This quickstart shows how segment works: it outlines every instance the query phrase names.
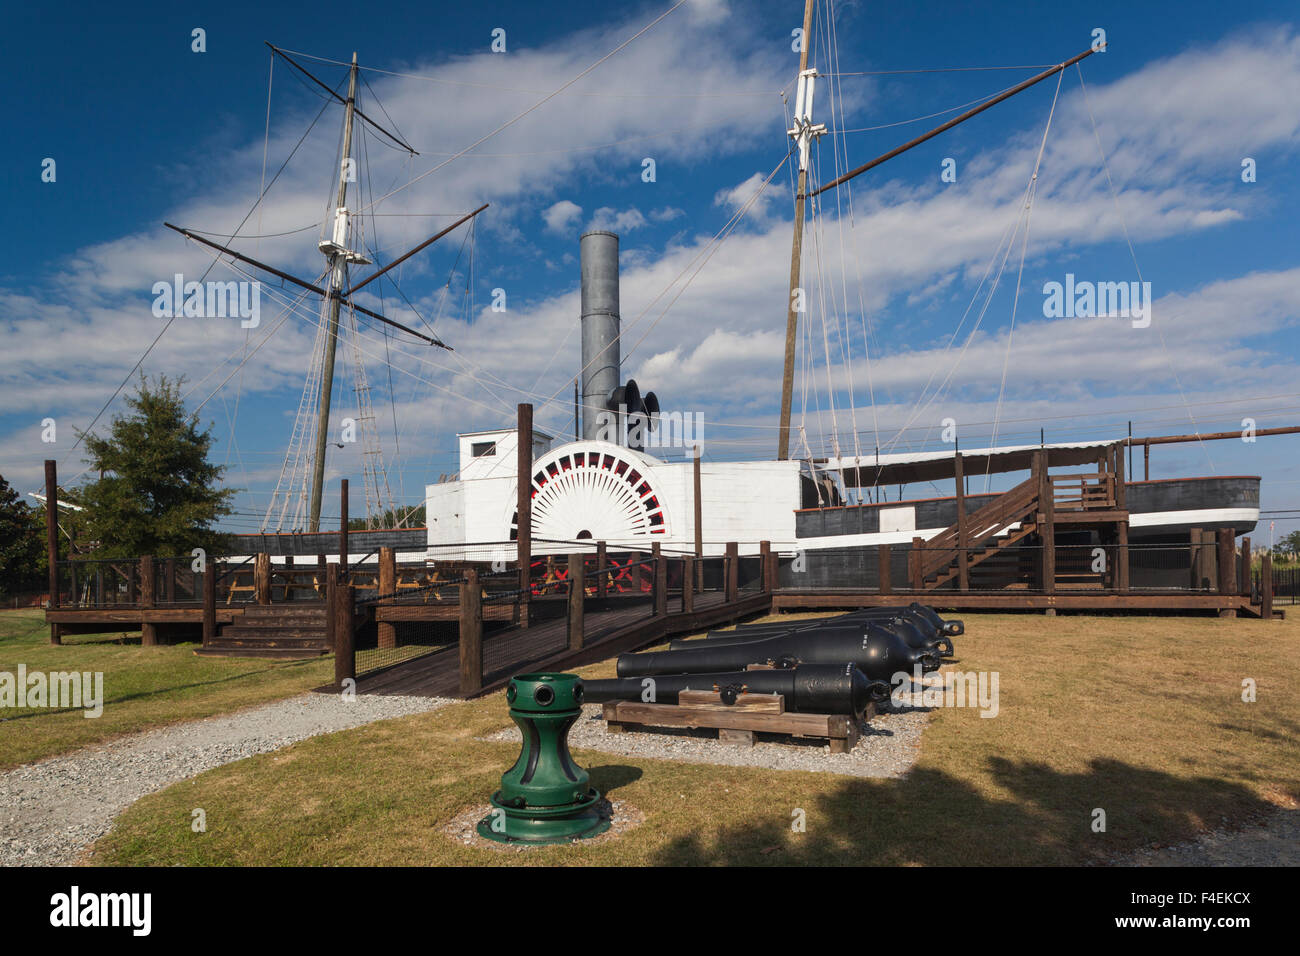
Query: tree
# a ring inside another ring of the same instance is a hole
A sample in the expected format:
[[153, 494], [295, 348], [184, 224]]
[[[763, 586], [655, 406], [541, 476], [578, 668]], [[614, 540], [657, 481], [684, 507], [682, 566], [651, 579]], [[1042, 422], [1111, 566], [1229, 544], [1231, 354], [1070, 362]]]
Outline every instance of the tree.
[[[425, 523], [425, 507], [423, 504], [413, 508], [408, 506], [387, 510], [373, 520], [374, 529], [391, 529], [398, 527], [398, 521], [402, 522], [402, 527], [408, 528], [423, 527]], [[350, 531], [359, 530], [367, 530], [367, 519], [363, 517], [349, 519], [348, 527]]]
[[4, 478], [0, 475], [0, 598], [43, 587], [47, 574], [44, 517], [42, 510], [29, 507]]
[[97, 542], [96, 554], [106, 557], [130, 557], [144, 555], [181, 556], [199, 547], [210, 553], [222, 550], [225, 536], [214, 530], [215, 522], [232, 512], [229, 503], [236, 491], [217, 487], [225, 469], [206, 460], [213, 442], [210, 430], [200, 430], [197, 415], [187, 414], [180, 393], [181, 380], [171, 382], [163, 375], [151, 386], [142, 374], [135, 394], [126, 399], [132, 414], [114, 418], [107, 438], [81, 433], [89, 454], [87, 463], [101, 476], [78, 489], [79, 502], [85, 509], [87, 535]]
[[1289, 554], [1294, 555], [1300, 552], [1300, 531], [1292, 531], [1277, 542], [1274, 551], [1280, 554]]

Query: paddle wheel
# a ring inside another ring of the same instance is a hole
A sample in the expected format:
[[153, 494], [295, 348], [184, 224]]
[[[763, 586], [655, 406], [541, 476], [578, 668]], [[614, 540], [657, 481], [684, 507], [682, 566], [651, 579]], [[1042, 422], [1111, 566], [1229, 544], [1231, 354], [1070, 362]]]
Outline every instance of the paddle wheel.
[[[572, 442], [539, 458], [532, 470], [532, 525], [534, 540], [567, 541], [600, 540], [626, 547], [645, 545], [670, 534], [670, 520], [655, 474], [655, 460], [615, 444], [598, 441]], [[511, 510], [511, 540], [517, 538], [517, 511]]]

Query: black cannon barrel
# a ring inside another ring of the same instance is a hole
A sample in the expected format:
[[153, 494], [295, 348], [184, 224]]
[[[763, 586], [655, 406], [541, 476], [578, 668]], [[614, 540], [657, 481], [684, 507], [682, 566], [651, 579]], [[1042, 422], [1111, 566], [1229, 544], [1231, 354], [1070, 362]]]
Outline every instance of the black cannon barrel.
[[741, 625], [731, 630], [717, 630], [708, 632], [706, 639], [737, 636], [742, 633], [757, 634], [770, 631], [775, 632], [797, 629], [803, 629], [864, 619], [888, 618], [902, 616], [942, 634], [955, 637], [964, 633], [964, 623], [956, 620], [944, 620], [930, 607], [914, 602], [910, 605], [886, 606], [861, 609], [831, 618], [807, 619], [792, 621], [772, 621], [755, 624]]
[[946, 658], [954, 655], [953, 641], [941, 632], [937, 632], [929, 626], [928, 622], [913, 615], [901, 614], [892, 616], [854, 617], [846, 616], [822, 620], [793, 622], [787, 626], [755, 631], [739, 628], [733, 631], [712, 632], [704, 639], [689, 640], [677, 639], [670, 641], [669, 650], [695, 649], [706, 646], [725, 646], [770, 639], [777, 636], [798, 635], [803, 637], [848, 631], [860, 632], [871, 626], [881, 626], [896, 631], [911, 648], [918, 649], [933, 649]]
[[889, 696], [889, 684], [881, 680], [871, 680], [853, 664], [803, 664], [789, 669], [667, 675], [584, 681], [584, 699], [588, 702], [623, 700], [676, 704], [680, 693], [687, 690], [722, 691], [725, 701], [730, 693], [782, 694], [787, 711], [806, 713], [841, 714], [860, 716], [870, 702], [883, 700]]
[[935, 649], [910, 647], [897, 632], [874, 623], [865, 626], [821, 634], [816, 632], [787, 634], [761, 640], [715, 646], [716, 641], [701, 642], [698, 648], [620, 655], [617, 661], [618, 677], [722, 672], [736, 670], [752, 664], [772, 662], [791, 667], [798, 664], [855, 664], [872, 680], [888, 681], [895, 672], [910, 672], [917, 663], [927, 672], [938, 669], [943, 659]]

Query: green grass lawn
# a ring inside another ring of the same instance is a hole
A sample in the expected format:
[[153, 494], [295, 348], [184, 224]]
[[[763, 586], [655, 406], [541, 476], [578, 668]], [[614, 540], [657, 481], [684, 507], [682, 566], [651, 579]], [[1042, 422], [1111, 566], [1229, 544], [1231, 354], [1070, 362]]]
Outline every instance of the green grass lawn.
[[82, 710], [0, 709], [0, 768], [22, 764], [130, 732], [212, 715], [297, 694], [332, 680], [332, 658], [300, 662], [195, 657], [195, 644], [143, 647], [138, 632], [65, 636], [63, 646], [51, 646], [41, 610], [0, 611], [0, 670], [16, 674], [20, 663], [30, 672], [83, 671], [103, 672], [104, 707], [101, 717], [88, 719]]
[[[935, 710], [917, 766], [902, 780], [870, 780], [826, 774], [672, 763], [579, 750], [574, 756], [592, 772], [594, 786], [644, 811], [645, 822], [613, 841], [503, 853], [461, 846], [438, 828], [469, 806], [484, 803], [517, 753], [517, 745], [476, 740], [509, 724], [503, 695], [303, 741], [283, 750], [224, 766], [140, 800], [96, 846], [95, 862], [126, 865], [673, 864], [1055, 864], [1101, 862], [1139, 847], [1185, 840], [1204, 830], [1252, 822], [1273, 808], [1300, 806], [1300, 625], [1293, 621], [969, 614], [967, 635], [957, 642], [961, 670], [996, 670], [1000, 673], [1001, 714], [986, 720], [972, 710]], [[189, 825], [193, 807], [206, 809], [208, 832], [193, 834]], [[1258, 682], [1258, 702], [1241, 700], [1245, 677]], [[791, 832], [792, 812], [806, 811], [807, 832]], [[609, 676], [614, 666], [609, 662], [582, 669], [587, 676]], [[1106, 811], [1106, 833], [1092, 832], [1093, 810]]]

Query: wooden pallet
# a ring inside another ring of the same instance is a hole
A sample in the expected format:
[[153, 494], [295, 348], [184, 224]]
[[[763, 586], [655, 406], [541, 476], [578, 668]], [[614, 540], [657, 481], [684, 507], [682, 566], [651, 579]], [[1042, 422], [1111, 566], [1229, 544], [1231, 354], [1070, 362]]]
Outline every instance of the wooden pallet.
[[678, 704], [659, 704], [634, 701], [608, 701], [603, 704], [602, 713], [609, 733], [622, 733], [629, 727], [676, 727], [717, 729], [721, 742], [748, 747], [753, 745], [755, 732], [780, 734], [798, 737], [827, 739], [833, 753], [848, 753], [857, 744], [860, 724], [853, 716], [793, 713], [786, 713], [782, 695], [741, 693], [732, 705], [723, 704], [720, 693], [711, 691], [686, 691], [679, 695]]

